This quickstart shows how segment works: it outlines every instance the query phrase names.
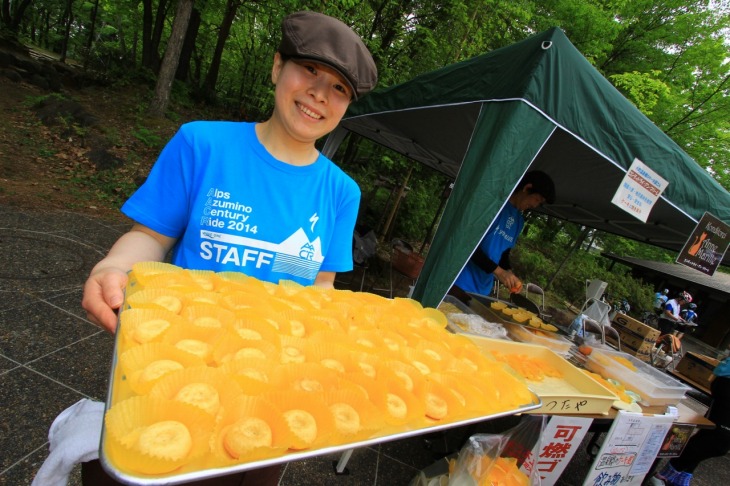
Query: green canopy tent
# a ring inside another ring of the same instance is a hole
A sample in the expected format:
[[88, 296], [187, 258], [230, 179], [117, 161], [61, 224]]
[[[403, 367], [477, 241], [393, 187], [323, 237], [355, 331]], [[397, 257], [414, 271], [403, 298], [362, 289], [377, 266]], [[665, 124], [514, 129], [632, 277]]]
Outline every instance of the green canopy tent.
[[[679, 252], [705, 210], [730, 223], [730, 194], [611, 85], [569, 41], [561, 30], [554, 28], [513, 45], [427, 73], [402, 84], [374, 92], [352, 105], [336, 130], [327, 139], [323, 152], [331, 156], [348, 132], [356, 133], [427, 165], [455, 179], [455, 184], [412, 296], [426, 305], [435, 306], [440, 302], [526, 170], [538, 169], [549, 173], [556, 182], [557, 202], [539, 210], [555, 217]], [[670, 183], [644, 223], [610, 202], [636, 157]]]

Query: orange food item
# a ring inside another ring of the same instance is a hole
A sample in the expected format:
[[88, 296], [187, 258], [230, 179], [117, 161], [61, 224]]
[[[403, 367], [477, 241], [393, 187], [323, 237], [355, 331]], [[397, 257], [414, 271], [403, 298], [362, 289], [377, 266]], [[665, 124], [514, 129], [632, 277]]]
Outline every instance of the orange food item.
[[523, 287], [521, 282], [519, 282], [518, 285], [514, 286], [515, 287], [510, 288], [510, 293], [519, 293], [522, 289]]
[[580, 345], [578, 349], [579, 352], [586, 356], [589, 356], [592, 352], [593, 348], [587, 345]]

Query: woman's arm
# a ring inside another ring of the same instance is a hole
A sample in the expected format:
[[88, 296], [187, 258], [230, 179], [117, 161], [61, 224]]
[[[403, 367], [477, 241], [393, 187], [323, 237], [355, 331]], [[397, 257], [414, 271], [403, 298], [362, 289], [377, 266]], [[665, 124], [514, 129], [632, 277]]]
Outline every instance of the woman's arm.
[[123, 301], [123, 290], [127, 283], [128, 278], [127, 274], [135, 263], [143, 261], [162, 261], [177, 239], [164, 236], [140, 224], [135, 224], [130, 231], [118, 239], [105, 258], [100, 261], [92, 270], [84, 286], [84, 293], [81, 306], [87, 311], [87, 316], [89, 320], [112, 333], [116, 331], [117, 319], [116, 310], [120, 307]]

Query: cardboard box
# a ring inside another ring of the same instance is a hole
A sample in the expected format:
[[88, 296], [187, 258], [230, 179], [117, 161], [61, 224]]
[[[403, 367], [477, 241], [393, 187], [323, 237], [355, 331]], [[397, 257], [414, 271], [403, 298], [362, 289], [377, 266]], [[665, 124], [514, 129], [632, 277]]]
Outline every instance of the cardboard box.
[[659, 330], [621, 313], [617, 313], [612, 322], [622, 328], [627, 330], [652, 342], [656, 341], [660, 334]]
[[719, 362], [718, 360], [704, 355], [687, 352], [678, 363], [675, 370], [689, 379], [709, 389], [714, 376], [711, 371], [716, 367]]

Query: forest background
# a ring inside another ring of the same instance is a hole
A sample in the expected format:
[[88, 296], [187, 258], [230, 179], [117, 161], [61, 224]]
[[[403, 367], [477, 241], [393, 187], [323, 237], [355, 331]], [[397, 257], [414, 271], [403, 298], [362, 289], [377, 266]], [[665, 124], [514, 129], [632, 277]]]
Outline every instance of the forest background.
[[[280, 37], [279, 22], [289, 12], [312, 9], [340, 18], [361, 35], [377, 62], [380, 88], [400, 83], [426, 72], [508, 45], [551, 27], [560, 27], [581, 53], [618, 89], [726, 189], [730, 188], [730, 51], [730, 6], [728, 1], [653, 0], [459, 0], [447, 1], [373, 0], [289, 1], [191, 0], [2, 0], [0, 36], [3, 44], [49, 62], [63, 79], [18, 76], [35, 70], [12, 57], [1, 70], [11, 81], [29, 82], [40, 88], [13, 109], [14, 119], [0, 122], [5, 142], [20, 131], [33, 152], [28, 159], [0, 152], [5, 188], [0, 187], [0, 198], [18, 201], [19, 186], [8, 182], [27, 173], [11, 166], [25, 161], [41, 168], [40, 175], [54, 179], [53, 191], [67, 195], [66, 206], [115, 211], [144, 178], [161, 147], [181, 123], [196, 119], [265, 120], [272, 109], [271, 61]], [[635, 314], [650, 307], [655, 289], [601, 256], [599, 251], [669, 262], [677, 255], [651, 246], [532, 213], [513, 255], [516, 274], [548, 289], [553, 300], [581, 305], [586, 278], [605, 280], [615, 301], [627, 299]], [[375, 231], [385, 253], [393, 236], [412, 242], [417, 251], [426, 252], [452, 181], [404, 157], [360, 139], [334, 158], [360, 185], [364, 196], [358, 229]]]

